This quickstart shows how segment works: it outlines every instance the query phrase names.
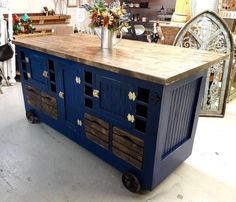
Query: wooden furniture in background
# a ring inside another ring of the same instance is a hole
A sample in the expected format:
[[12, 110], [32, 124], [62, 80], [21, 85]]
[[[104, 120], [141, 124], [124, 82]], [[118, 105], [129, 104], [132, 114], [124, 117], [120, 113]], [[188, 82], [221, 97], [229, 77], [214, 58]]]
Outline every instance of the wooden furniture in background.
[[54, 28], [54, 26], [51, 28], [40, 28], [34, 29], [36, 30], [32, 33], [23, 33], [16, 35], [14, 35], [14, 37], [15, 39], [20, 38], [38, 37], [42, 36], [55, 35], [65, 35], [72, 34], [73, 32], [73, 27], [71, 26], [55, 26]]
[[220, 10], [231, 11], [236, 11], [236, 4], [235, 0], [221, 0], [219, 1], [220, 3]]
[[49, 28], [39, 28], [35, 29], [33, 33], [22, 33], [15, 35], [14, 34], [14, 39], [21, 38], [34, 37], [43, 36], [52, 35], [53, 33], [53, 29]]
[[180, 30], [185, 24], [186, 23], [180, 23], [168, 22], [170, 23], [166, 22], [160, 22], [160, 26], [164, 37], [164, 40], [160, 42], [163, 44], [169, 45], [173, 45], [174, 39], [175, 41], [176, 36]]
[[29, 15], [32, 22], [32, 25], [40, 25], [57, 24], [69, 24], [69, 21], [71, 17], [70, 15], [62, 15], [46, 16], [30, 16], [30, 13]]
[[[33, 26], [34, 29], [35, 27], [35, 31], [33, 31], [33, 33], [26, 34], [28, 33], [20, 33], [16, 35], [13, 35], [16, 37], [14, 38], [25, 37], [44, 36], [52, 34], [59, 34], [59, 30], [60, 31], [65, 34], [70, 34], [71, 32], [71, 28], [73, 27], [69, 26], [69, 25], [71, 17], [70, 15], [59, 15], [49, 16], [45, 16], [40, 13], [28, 13], [29, 16]], [[19, 13], [15, 14], [19, 16], [19, 17], [23, 15], [24, 14]], [[4, 14], [4, 17], [7, 21], [8, 16]], [[63, 29], [64, 27], [64, 31]]]

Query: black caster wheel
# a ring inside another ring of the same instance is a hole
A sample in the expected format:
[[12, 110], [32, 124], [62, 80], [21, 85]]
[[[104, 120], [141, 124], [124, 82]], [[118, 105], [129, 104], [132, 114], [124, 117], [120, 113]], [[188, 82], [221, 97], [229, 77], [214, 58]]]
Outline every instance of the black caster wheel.
[[32, 112], [33, 111], [27, 111], [26, 113], [26, 117], [29, 122], [33, 124], [38, 123], [38, 118], [36, 117], [35, 116]]
[[125, 172], [124, 174], [123, 172], [122, 179], [123, 185], [130, 191], [134, 193], [137, 193], [141, 191], [141, 187], [140, 182], [137, 177], [133, 174], [129, 172]]

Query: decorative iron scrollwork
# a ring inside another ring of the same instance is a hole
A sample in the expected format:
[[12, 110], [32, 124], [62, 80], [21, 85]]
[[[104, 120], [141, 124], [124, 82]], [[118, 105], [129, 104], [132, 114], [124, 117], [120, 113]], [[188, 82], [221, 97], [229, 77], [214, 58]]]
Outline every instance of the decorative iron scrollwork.
[[220, 116], [224, 115], [225, 106], [226, 102], [226, 98], [228, 89], [227, 88], [229, 80], [229, 71], [231, 70], [231, 66], [233, 47], [233, 42], [232, 37], [230, 31], [220, 17], [219, 17], [214, 13], [209, 11], [205, 11], [194, 18], [187, 23], [181, 30], [178, 34], [175, 40], [174, 45], [182, 47], [189, 48], [204, 50], [221, 53], [226, 53], [230, 56], [223, 62], [221, 62], [209, 68], [208, 73], [205, 90], [204, 96], [201, 108], [201, 114], [204, 115]]

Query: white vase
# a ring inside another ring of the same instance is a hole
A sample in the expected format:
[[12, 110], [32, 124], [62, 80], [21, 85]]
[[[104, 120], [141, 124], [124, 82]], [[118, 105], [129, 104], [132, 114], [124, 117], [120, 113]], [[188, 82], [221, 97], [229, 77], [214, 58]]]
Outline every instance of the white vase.
[[98, 37], [100, 38], [101, 42], [101, 48], [104, 49], [112, 49], [116, 47], [116, 46], [120, 41], [122, 37], [122, 31], [120, 34], [120, 39], [117, 40], [117, 31], [112, 31], [105, 27], [98, 28], [96, 28], [95, 31]]
[[113, 31], [110, 31], [109, 29], [103, 27], [101, 30], [101, 48], [104, 49], [112, 49], [116, 46], [116, 42], [117, 32]]

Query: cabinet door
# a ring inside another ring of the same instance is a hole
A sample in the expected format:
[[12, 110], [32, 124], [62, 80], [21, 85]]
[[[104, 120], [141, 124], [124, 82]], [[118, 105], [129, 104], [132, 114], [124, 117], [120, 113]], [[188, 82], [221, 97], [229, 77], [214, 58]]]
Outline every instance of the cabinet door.
[[56, 60], [55, 62], [55, 66], [57, 74], [57, 83], [58, 88], [57, 90], [58, 98], [59, 114], [61, 122], [68, 128], [74, 131], [80, 130], [82, 123], [81, 119], [82, 121], [81, 104], [82, 100], [80, 94], [81, 96], [81, 87], [80, 80], [78, 83], [78, 78], [80, 79], [81, 75], [81, 71], [78, 67], [78, 63], [62, 60]]
[[95, 99], [95, 106], [96, 104], [95, 110], [99, 113], [107, 116], [113, 119], [122, 123], [128, 123], [127, 118], [128, 115], [132, 113], [132, 103], [129, 99], [128, 95], [132, 90], [132, 85], [124, 81], [113, 79], [112, 78], [98, 75], [96, 75], [96, 89], [93, 90], [93, 96], [98, 99]]
[[48, 78], [47, 71], [47, 59], [45, 55], [35, 51], [33, 51], [26, 49], [19, 49], [21, 50], [17, 51], [19, 64], [21, 72], [21, 73], [23, 76], [22, 80], [27, 82], [33, 85], [33, 86], [43, 90], [47, 90], [47, 76]]
[[31, 75], [30, 82], [36, 85], [41, 86], [46, 86], [47, 84], [47, 76], [48, 76], [46, 72], [47, 72], [47, 68], [46, 59], [44, 55], [40, 55], [37, 53], [32, 52], [29, 56], [30, 69]]

